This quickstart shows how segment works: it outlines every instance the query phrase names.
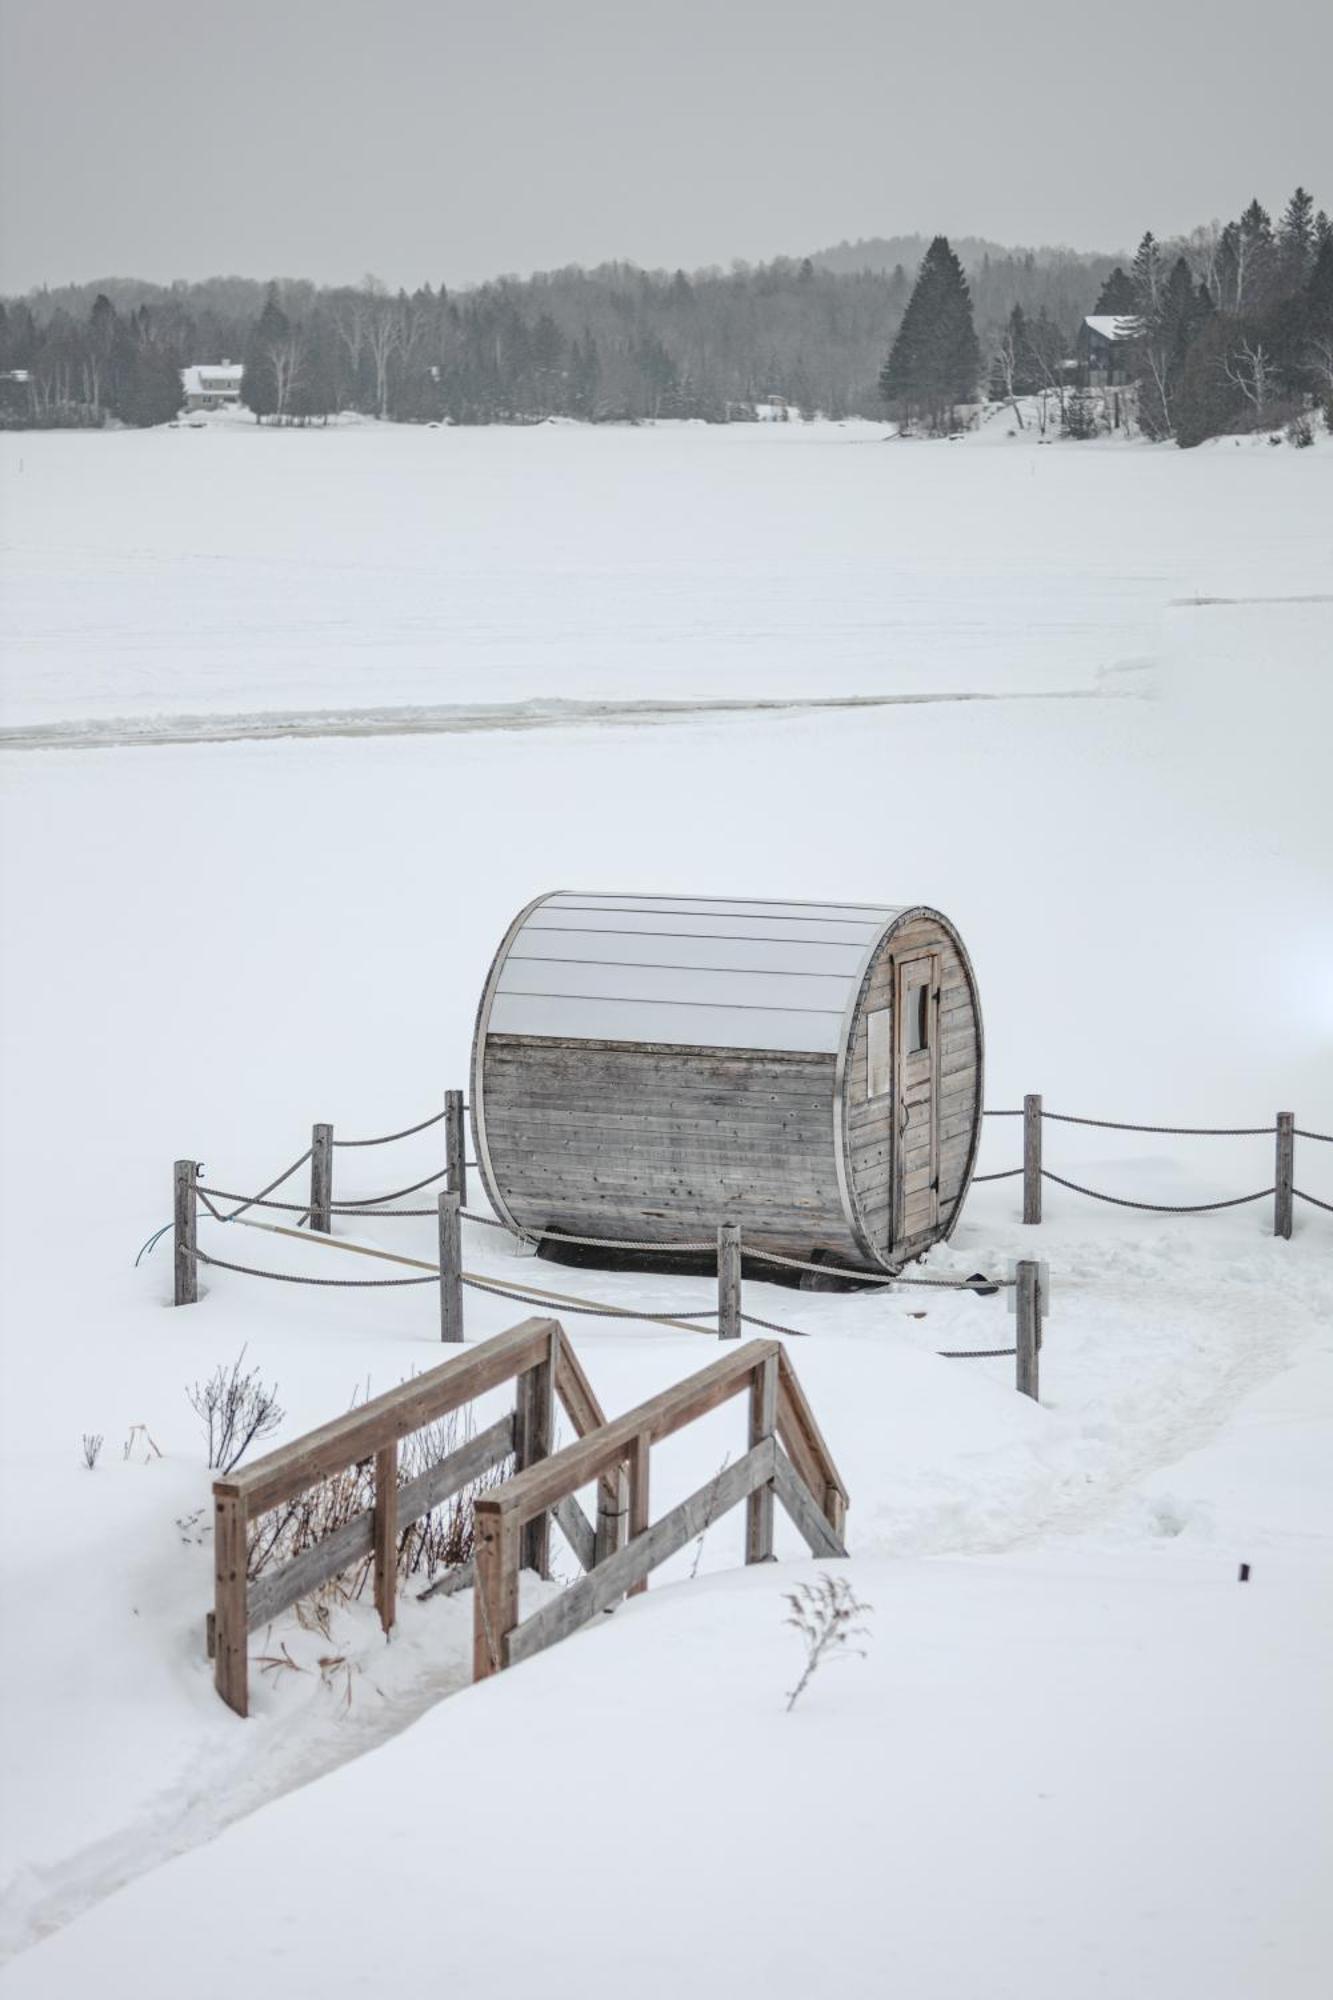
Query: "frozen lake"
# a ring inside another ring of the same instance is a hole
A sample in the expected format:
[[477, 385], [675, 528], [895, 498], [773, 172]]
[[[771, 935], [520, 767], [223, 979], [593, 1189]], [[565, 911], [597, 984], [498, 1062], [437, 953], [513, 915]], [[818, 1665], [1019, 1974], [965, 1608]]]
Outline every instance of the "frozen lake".
[[892, 441], [874, 424], [440, 430], [373, 426], [275, 432], [243, 422], [135, 433], [50, 433], [0, 436], [6, 581], [1, 627], [4, 725], [172, 715], [524, 704], [560, 699], [595, 703], [1088, 689], [1117, 684], [1156, 654], [1162, 609], [1173, 598], [1329, 592], [1330, 453], [1225, 444], [1194, 452], [1108, 445], [1040, 447], [997, 420], [980, 436], [947, 446]]

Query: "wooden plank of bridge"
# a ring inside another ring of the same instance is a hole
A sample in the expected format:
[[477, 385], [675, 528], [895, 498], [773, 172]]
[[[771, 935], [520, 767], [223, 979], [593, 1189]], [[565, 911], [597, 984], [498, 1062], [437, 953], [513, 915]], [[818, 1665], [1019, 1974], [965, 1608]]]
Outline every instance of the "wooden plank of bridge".
[[474, 1558], [475, 1567], [473, 1681], [481, 1681], [509, 1664], [509, 1637], [518, 1622], [519, 1528], [517, 1521], [479, 1503], [475, 1511]]
[[387, 1635], [396, 1621], [396, 1601], [398, 1522], [397, 1491], [398, 1449], [395, 1441], [375, 1453], [375, 1493], [373, 1535], [374, 1581], [375, 1602], [383, 1631]]
[[[606, 1417], [572, 1344], [562, 1339], [556, 1358], [556, 1391], [579, 1437], [585, 1437], [605, 1426]], [[623, 1543], [628, 1509], [627, 1476], [623, 1466], [617, 1465], [602, 1475], [598, 1483], [597, 1518], [595, 1533], [595, 1561], [601, 1561]]]
[[621, 1597], [643, 1587], [649, 1573], [703, 1532], [708, 1526], [773, 1477], [777, 1444], [769, 1438], [722, 1471], [677, 1507], [508, 1634], [507, 1661], [515, 1664], [574, 1632], [599, 1612], [611, 1608]]
[[[778, 1386], [778, 1357], [776, 1353], [769, 1356], [756, 1367], [751, 1378], [749, 1397], [749, 1428], [748, 1443], [751, 1450], [773, 1437], [776, 1425]], [[774, 1492], [772, 1482], [752, 1491], [747, 1500], [746, 1562], [755, 1563], [773, 1560], [774, 1522]]]
[[242, 1718], [248, 1714], [248, 1664], [246, 1604], [246, 1520], [244, 1504], [233, 1494], [219, 1494], [215, 1486], [214, 1508], [215, 1568], [214, 1637], [215, 1686], [222, 1699]]
[[[633, 1440], [628, 1459], [629, 1505], [629, 1541], [634, 1541], [648, 1532], [650, 1520], [650, 1439], [647, 1433], [641, 1433]], [[640, 1594], [647, 1589], [647, 1571], [630, 1586], [629, 1595]]]
[[840, 1534], [836, 1533], [785, 1453], [779, 1448], [776, 1453], [774, 1483], [778, 1499], [816, 1557], [845, 1557], [846, 1553]]
[[554, 1320], [534, 1317], [383, 1394], [215, 1482], [215, 1492], [240, 1497], [251, 1518], [305, 1492], [309, 1487], [472, 1400], [538, 1363], [548, 1348]]
[[[556, 1355], [561, 1344], [559, 1327], [553, 1323], [545, 1358], [518, 1377], [515, 1426], [516, 1471], [521, 1471], [549, 1456], [554, 1440], [554, 1392]], [[520, 1543], [519, 1567], [530, 1568], [545, 1579], [550, 1573], [550, 1528], [548, 1511], [544, 1509], [523, 1525]]]
[[576, 1491], [629, 1457], [640, 1435], [656, 1444], [746, 1389], [753, 1371], [763, 1361], [780, 1351], [777, 1341], [758, 1338], [743, 1344], [696, 1374], [662, 1392], [585, 1439], [578, 1440], [479, 1499], [476, 1511], [501, 1513], [527, 1520], [539, 1509], [555, 1504], [566, 1492]]

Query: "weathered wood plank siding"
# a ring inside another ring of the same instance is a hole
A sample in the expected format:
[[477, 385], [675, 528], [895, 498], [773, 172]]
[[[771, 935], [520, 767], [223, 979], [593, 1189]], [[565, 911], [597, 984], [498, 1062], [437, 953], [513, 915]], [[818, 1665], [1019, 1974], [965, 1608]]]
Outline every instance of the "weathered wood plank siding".
[[485, 1133], [491, 1169], [512, 1215], [521, 1226], [636, 1240], [651, 1221], [664, 1237], [712, 1240], [719, 1219], [737, 1220], [746, 1239], [796, 1255], [818, 1247], [844, 1256], [860, 1254], [842, 1211], [834, 1153], [835, 1057], [727, 1050], [683, 1049], [489, 1035], [484, 1050]]

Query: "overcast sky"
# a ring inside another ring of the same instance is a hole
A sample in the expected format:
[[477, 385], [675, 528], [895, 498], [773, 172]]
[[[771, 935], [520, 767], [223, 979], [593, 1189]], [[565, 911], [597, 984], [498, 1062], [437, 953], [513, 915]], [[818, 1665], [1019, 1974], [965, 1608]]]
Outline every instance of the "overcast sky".
[[1103, 9], [1055, 0], [962, 5], [959, 0], [657, 0], [222, 0], [203, 8], [169, 0], [0, 0], [0, 289], [116, 274], [163, 280], [225, 272], [348, 281], [372, 271], [393, 286], [620, 258], [667, 268], [802, 252], [850, 237], [920, 231], [1115, 249], [1237, 211], [1254, 192], [1277, 210], [1298, 180], [1333, 208], [1333, 7], [1310, 0], [1119, 0]]

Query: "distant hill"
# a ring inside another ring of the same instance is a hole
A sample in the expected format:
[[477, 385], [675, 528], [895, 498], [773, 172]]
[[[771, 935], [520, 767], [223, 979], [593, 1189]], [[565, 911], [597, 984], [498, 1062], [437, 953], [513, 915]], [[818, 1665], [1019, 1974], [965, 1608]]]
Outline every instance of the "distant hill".
[[[810, 260], [816, 267], [836, 274], [889, 273], [900, 265], [913, 276], [931, 240], [922, 233], [890, 237], [861, 238], [809, 253]], [[985, 263], [1021, 263], [1040, 269], [1062, 266], [1109, 266], [1116, 261], [1127, 261], [1123, 253], [1085, 252], [1065, 246], [1006, 246], [982, 237], [949, 237], [952, 249], [968, 271]]]

